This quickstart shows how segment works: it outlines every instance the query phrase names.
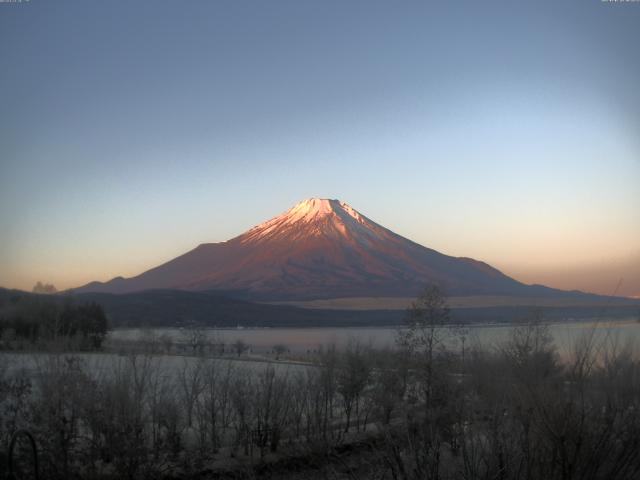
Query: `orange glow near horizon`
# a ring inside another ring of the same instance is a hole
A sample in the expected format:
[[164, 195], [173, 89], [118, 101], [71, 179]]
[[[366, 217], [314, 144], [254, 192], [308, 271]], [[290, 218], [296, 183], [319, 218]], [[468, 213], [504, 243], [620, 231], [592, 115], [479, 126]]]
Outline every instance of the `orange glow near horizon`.
[[[580, 290], [591, 293], [635, 297], [640, 297], [640, 253], [589, 261], [579, 257], [571, 260], [558, 249], [556, 254], [552, 256], [542, 251], [527, 250], [526, 261], [517, 261], [516, 253], [522, 253], [524, 245], [519, 245], [518, 252], [503, 252], [502, 258], [497, 254], [495, 245], [483, 255], [475, 244], [476, 255], [454, 253], [443, 249], [436, 249], [446, 254], [458, 256], [468, 256], [485, 262], [500, 270], [507, 275], [527, 284], [540, 284], [565, 290]], [[52, 283], [60, 290], [81, 286], [92, 281], [106, 281], [118, 276], [132, 277], [174, 258], [196, 246], [192, 244], [176, 247], [160, 253], [154, 253], [142, 248], [127, 255], [122, 254], [106, 256], [102, 255], [84, 255], [80, 252], [66, 256], [64, 260], [66, 267], [60, 272], [58, 260], [42, 258], [36, 269], [16, 268], [12, 269], [3, 269], [0, 275], [0, 286], [30, 291], [37, 281]], [[456, 245], [457, 250], [463, 250], [463, 245]]]

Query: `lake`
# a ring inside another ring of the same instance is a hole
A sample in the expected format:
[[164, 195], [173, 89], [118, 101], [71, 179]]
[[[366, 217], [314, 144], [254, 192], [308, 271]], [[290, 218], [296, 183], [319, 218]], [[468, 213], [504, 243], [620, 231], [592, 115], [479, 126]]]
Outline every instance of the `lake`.
[[[376, 348], [394, 347], [397, 327], [317, 327], [312, 328], [269, 328], [247, 329], [207, 329], [203, 331], [212, 342], [230, 344], [240, 339], [250, 346], [254, 353], [266, 352], [279, 344], [286, 346], [291, 352], [302, 353], [331, 345], [342, 348], [350, 341], [355, 340]], [[640, 344], [640, 324], [634, 318], [623, 320], [569, 322], [549, 324], [549, 331], [561, 355], [569, 353], [575, 341], [582, 337], [593, 334], [597, 340], [622, 344], [628, 343], [636, 349]], [[477, 345], [490, 348], [509, 338], [515, 326], [511, 324], [489, 325], [467, 325], [466, 345]], [[137, 341], [165, 335], [180, 343], [187, 341], [189, 330], [174, 328], [158, 328], [156, 329], [116, 329], [109, 333], [109, 339], [113, 341]], [[455, 335], [450, 342], [454, 349], [457, 341]]]

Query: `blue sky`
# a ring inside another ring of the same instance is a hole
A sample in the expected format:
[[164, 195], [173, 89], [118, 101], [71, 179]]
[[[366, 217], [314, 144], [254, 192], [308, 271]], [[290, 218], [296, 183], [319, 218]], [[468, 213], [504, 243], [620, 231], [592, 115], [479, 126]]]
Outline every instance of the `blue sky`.
[[0, 5], [0, 204], [0, 285], [29, 289], [38, 279], [64, 288], [119, 275], [131, 276], [204, 242], [223, 241], [311, 196], [338, 198], [396, 232], [445, 253], [482, 259], [525, 282], [611, 293], [622, 279], [621, 294], [640, 294], [640, 4], [592, 1], [534, 2], [389, 2], [55, 1], [34, 0]]

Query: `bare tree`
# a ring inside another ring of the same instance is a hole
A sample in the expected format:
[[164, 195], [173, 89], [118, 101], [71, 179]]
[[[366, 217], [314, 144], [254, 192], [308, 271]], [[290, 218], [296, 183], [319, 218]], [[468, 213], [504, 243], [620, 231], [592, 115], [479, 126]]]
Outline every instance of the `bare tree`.
[[241, 339], [237, 339], [233, 344], [233, 349], [236, 353], [239, 358], [244, 352], [248, 350], [248, 345]]
[[[337, 374], [337, 383], [338, 391], [341, 396], [346, 419], [345, 432], [349, 431], [353, 408], [355, 408], [356, 418], [359, 419], [359, 410], [361, 402], [361, 397], [369, 381], [371, 374], [371, 367], [365, 349], [356, 341], [350, 339], [341, 359], [342, 361]], [[356, 419], [356, 429], [360, 428]]]
[[234, 412], [234, 419], [235, 439], [233, 443], [232, 455], [236, 454], [239, 447], [243, 447], [245, 455], [248, 455], [251, 444], [250, 433], [254, 425], [253, 421], [254, 419], [253, 410], [254, 406], [253, 395], [253, 384], [251, 376], [243, 369], [239, 369], [238, 374], [233, 380], [231, 387], [231, 402]]
[[161, 345], [162, 345], [164, 352], [164, 353], [168, 355], [172, 353], [174, 344], [174, 341], [170, 334], [164, 333], [159, 336], [158, 340]]
[[286, 375], [278, 375], [273, 366], [269, 365], [258, 375], [258, 380], [255, 385], [255, 433], [261, 456], [265, 454], [265, 449], [268, 445], [273, 453], [277, 450], [281, 437], [288, 422], [288, 416], [291, 404], [289, 383]]
[[193, 414], [196, 402], [204, 387], [204, 364], [202, 359], [193, 362], [185, 358], [178, 379], [181, 390], [183, 403], [186, 412], [187, 426], [192, 428], [193, 422]]
[[376, 352], [375, 358], [375, 369], [373, 372], [373, 382], [371, 395], [375, 405], [379, 409], [383, 424], [389, 424], [393, 412], [401, 407], [404, 401], [407, 389], [409, 370], [408, 357], [402, 350], [393, 352], [388, 351]]
[[273, 350], [276, 355], [276, 360], [279, 360], [281, 355], [282, 355], [287, 351], [287, 347], [285, 345], [281, 344], [277, 344], [273, 346]]
[[200, 325], [193, 323], [184, 328], [183, 334], [185, 341], [190, 348], [193, 355], [202, 354], [206, 345], [208, 344], [208, 340], [207, 335], [204, 329]]
[[435, 365], [438, 355], [445, 351], [445, 342], [451, 335], [451, 331], [447, 328], [450, 322], [450, 314], [446, 299], [440, 287], [436, 283], [427, 287], [422, 294], [411, 305], [407, 313], [406, 328], [398, 332], [397, 344], [411, 355], [417, 357], [422, 375], [422, 383], [425, 406], [428, 411], [433, 399], [437, 372]]

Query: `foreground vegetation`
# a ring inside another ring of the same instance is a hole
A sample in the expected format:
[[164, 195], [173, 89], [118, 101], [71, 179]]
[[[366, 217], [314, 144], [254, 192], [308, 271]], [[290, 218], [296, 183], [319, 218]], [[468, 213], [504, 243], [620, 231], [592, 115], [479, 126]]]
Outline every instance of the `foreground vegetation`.
[[[352, 341], [342, 352], [329, 347], [318, 354], [315, 364], [294, 369], [272, 364], [243, 368], [240, 362], [213, 360], [195, 348], [193, 356], [168, 369], [157, 355], [126, 354], [105, 369], [95, 369], [79, 355], [39, 355], [29, 371], [9, 365], [10, 356], [0, 356], [0, 440], [5, 446], [16, 430], [25, 428], [35, 436], [39, 452], [41, 478], [308, 478], [449, 479], [632, 479], [640, 476], [640, 365], [631, 350], [610, 339], [599, 341], [589, 334], [575, 344], [572, 354], [561, 362], [545, 326], [535, 321], [514, 330], [510, 338], [494, 350], [484, 350], [468, 344], [465, 329], [442, 328], [448, 321], [448, 311], [437, 289], [430, 289], [411, 309], [407, 327], [398, 337], [398, 349], [378, 352]], [[15, 454], [27, 478], [32, 465], [26, 443], [20, 442]], [[447, 349], [453, 336], [458, 340], [455, 350]]]

